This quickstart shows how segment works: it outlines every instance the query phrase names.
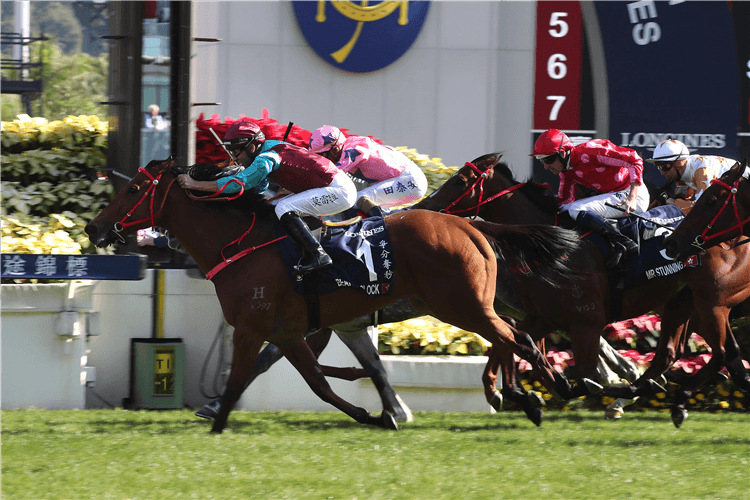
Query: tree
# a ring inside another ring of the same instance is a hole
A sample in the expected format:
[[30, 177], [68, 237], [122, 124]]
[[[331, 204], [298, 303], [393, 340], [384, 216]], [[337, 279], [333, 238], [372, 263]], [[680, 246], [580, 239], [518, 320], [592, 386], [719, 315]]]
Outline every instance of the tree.
[[[108, 115], [106, 106], [97, 103], [107, 101], [108, 84], [109, 57], [106, 53], [96, 58], [84, 53], [65, 55], [59, 46], [52, 41], [37, 42], [43, 64], [41, 78], [44, 87], [41, 96], [33, 103], [34, 115], [46, 118], [51, 121], [63, 119], [68, 116], [95, 115], [105, 121]], [[13, 120], [22, 110], [18, 96], [4, 96], [2, 104], [2, 120]], [[34, 79], [39, 78], [38, 74], [32, 75]]]
[[[69, 3], [45, 1], [41, 2], [30, 2], [30, 26], [31, 36], [38, 36], [43, 35], [56, 39], [66, 53], [72, 53], [79, 52], [81, 48], [82, 28], [74, 13], [73, 7]], [[15, 32], [14, 23], [14, 2], [3, 2], [2, 9], [2, 29], [4, 33]]]

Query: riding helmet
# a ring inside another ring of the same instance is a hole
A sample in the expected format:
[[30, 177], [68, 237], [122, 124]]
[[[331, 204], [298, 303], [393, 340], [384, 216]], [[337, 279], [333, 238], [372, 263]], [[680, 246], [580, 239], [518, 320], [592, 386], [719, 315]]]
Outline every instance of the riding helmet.
[[653, 157], [647, 161], [654, 162], [667, 162], [681, 160], [686, 158], [689, 156], [689, 152], [685, 144], [677, 140], [671, 139], [663, 141], [656, 146], [653, 153]]
[[539, 159], [563, 152], [569, 151], [574, 146], [567, 135], [558, 129], [551, 129], [542, 133], [536, 141], [534, 145], [533, 152], [528, 156], [534, 156]]
[[344, 134], [336, 127], [325, 125], [313, 131], [310, 141], [309, 151], [316, 153], [321, 153], [329, 150], [338, 145], [342, 144], [345, 140]]
[[239, 121], [231, 125], [225, 134], [224, 145], [229, 148], [236, 148], [240, 145], [244, 145], [247, 146], [254, 143], [261, 144], [265, 143], [265, 136], [258, 125], [250, 121]]

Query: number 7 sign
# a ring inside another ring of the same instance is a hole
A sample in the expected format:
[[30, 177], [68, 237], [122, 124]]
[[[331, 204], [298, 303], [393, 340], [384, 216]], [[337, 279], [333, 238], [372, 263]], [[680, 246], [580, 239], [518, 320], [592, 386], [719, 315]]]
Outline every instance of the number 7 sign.
[[582, 14], [579, 2], [564, 1], [537, 2], [537, 11], [534, 116], [534, 129], [541, 130], [552, 128], [567, 130], [576, 130], [580, 128], [581, 49], [582, 33]]

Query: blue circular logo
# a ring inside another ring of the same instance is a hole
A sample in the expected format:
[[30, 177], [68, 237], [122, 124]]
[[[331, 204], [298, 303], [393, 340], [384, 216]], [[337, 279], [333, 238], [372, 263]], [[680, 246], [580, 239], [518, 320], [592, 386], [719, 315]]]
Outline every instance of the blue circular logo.
[[308, 43], [319, 56], [335, 67], [351, 72], [361, 73], [375, 71], [391, 64], [405, 53], [416, 39], [425, 21], [429, 7], [429, 1], [384, 1], [370, 5], [368, 1], [355, 2], [346, 0], [320, 1], [294, 1], [293, 6], [297, 21]]

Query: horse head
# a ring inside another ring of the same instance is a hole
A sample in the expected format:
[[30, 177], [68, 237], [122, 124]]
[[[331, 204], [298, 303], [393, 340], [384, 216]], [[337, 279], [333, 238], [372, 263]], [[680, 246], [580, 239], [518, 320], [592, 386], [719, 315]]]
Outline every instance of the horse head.
[[[171, 157], [165, 160], [153, 160], [144, 168], [140, 168], [135, 177], [129, 181], [106, 208], [90, 223], [86, 226], [85, 231], [94, 245], [98, 247], [105, 247], [117, 241], [125, 242], [122, 232], [129, 233], [141, 228], [154, 226], [163, 207], [170, 189], [176, 179], [175, 160]], [[168, 174], [167, 179], [162, 180], [164, 174]]]
[[747, 157], [742, 162], [738, 162], [718, 179], [711, 181], [711, 185], [705, 190], [685, 218], [671, 235], [663, 241], [667, 256], [678, 260], [726, 241], [742, 236], [744, 227], [750, 222], [750, 168]]
[[502, 157], [501, 153], [496, 152], [483, 155], [464, 165], [441, 186], [426, 198], [416, 204], [413, 208], [463, 215], [471, 215], [464, 212], [479, 208], [481, 194], [485, 181], [493, 176], [495, 167], [499, 164]]

